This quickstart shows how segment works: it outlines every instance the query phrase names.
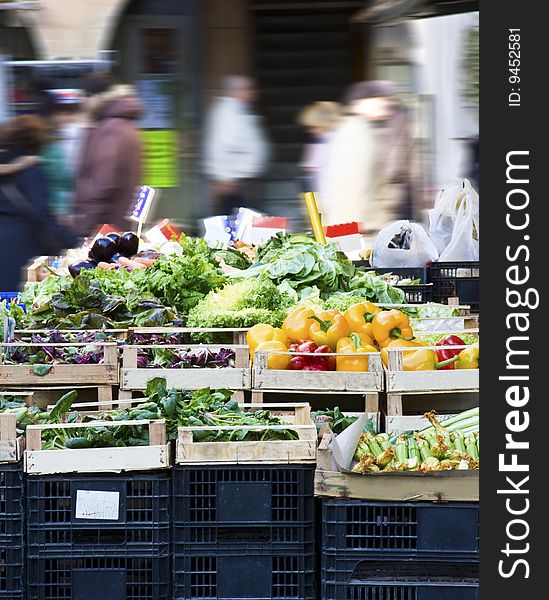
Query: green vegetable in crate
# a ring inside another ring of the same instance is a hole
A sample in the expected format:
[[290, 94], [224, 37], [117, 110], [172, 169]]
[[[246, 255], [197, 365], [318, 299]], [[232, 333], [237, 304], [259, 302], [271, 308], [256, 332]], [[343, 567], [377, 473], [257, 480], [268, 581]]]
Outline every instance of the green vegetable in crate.
[[396, 471], [419, 471], [425, 473], [432, 471], [479, 469], [479, 432], [469, 432], [465, 437], [461, 431], [449, 431], [437, 420], [435, 412], [431, 411], [425, 415], [431, 422], [433, 426], [419, 433], [402, 434], [397, 437], [394, 445], [389, 442], [385, 433], [374, 436], [363, 434], [360, 439], [354, 457], [359, 462], [352, 468], [355, 473], [372, 473]]

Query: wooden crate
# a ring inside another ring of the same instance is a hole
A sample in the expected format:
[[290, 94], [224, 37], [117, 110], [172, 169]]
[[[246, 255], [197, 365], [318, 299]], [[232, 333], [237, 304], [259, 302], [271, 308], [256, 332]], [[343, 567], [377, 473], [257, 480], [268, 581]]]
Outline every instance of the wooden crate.
[[423, 501], [446, 502], [454, 501], [473, 502], [479, 502], [479, 471], [466, 471], [456, 472], [450, 471], [427, 474], [406, 473], [370, 474], [362, 475], [321, 470], [317, 469], [315, 473], [315, 495], [319, 497], [334, 497], [362, 499], [374, 501]]
[[[166, 425], [164, 420], [144, 421], [97, 421], [89, 423], [73, 423], [38, 425], [27, 426], [26, 433], [25, 470], [28, 474], [83, 473], [93, 473], [164, 469], [170, 467], [170, 447], [166, 435]], [[83, 429], [89, 427], [111, 427], [140, 425], [149, 427], [149, 446], [143, 446], [78, 449], [42, 450], [42, 432], [47, 429]]]
[[13, 413], [0, 413], [0, 463], [6, 463], [17, 462], [22, 458], [24, 450], [24, 438], [17, 435], [16, 426], [16, 415]]
[[88, 343], [37, 343], [19, 342], [3, 343], [0, 347], [0, 386], [15, 386], [24, 387], [58, 385], [66, 384], [73, 385], [117, 385], [119, 380], [118, 352], [116, 343], [99, 341], [92, 344], [103, 348], [104, 359], [102, 364], [53, 364], [49, 372], [42, 376], [35, 374], [30, 364], [11, 365], [3, 363], [4, 352], [10, 348], [24, 347], [37, 348], [41, 346], [54, 347], [86, 347]]
[[[479, 369], [461, 370], [404, 371], [402, 366], [403, 354], [411, 350], [406, 348], [389, 348], [388, 359], [388, 366], [385, 373], [387, 400], [387, 416], [400, 416], [404, 415], [403, 404], [403, 397], [407, 395], [428, 394], [452, 394], [458, 392], [479, 392]], [[439, 350], [445, 347], [430, 346], [423, 349]], [[447, 348], [458, 348], [455, 346]]]
[[480, 395], [478, 391], [468, 392], [459, 391], [431, 394], [407, 394], [401, 396], [403, 414], [389, 414], [386, 403], [383, 413], [384, 431], [392, 435], [405, 431], [418, 431], [430, 426], [430, 422], [422, 416], [428, 411], [435, 410], [440, 421], [459, 413], [479, 406], [479, 399]]
[[[253, 390], [293, 390], [323, 392], [330, 392], [379, 393], [383, 388], [383, 372], [380, 354], [371, 352], [368, 356], [369, 362], [367, 372], [324, 371], [306, 371], [276, 370], [268, 368], [268, 352], [256, 352], [253, 369]], [[318, 354], [304, 354], [304, 356], [314, 356], [318, 358]], [[336, 356], [336, 353], [323, 355], [321, 356]], [[270, 354], [293, 354], [280, 352]], [[347, 356], [341, 352], [338, 356]]]
[[[158, 377], [166, 378], [166, 387], [187, 390], [194, 390], [206, 387], [217, 388], [225, 388], [235, 390], [251, 389], [251, 375], [248, 346], [237, 345], [209, 346], [185, 345], [132, 345], [123, 347], [123, 354], [120, 381], [121, 397], [131, 397], [131, 390], [145, 390], [148, 382], [152, 379]], [[197, 350], [205, 347], [217, 350], [221, 348], [235, 349], [235, 368], [199, 368], [179, 369], [137, 368], [138, 349], [167, 348], [173, 348]]]
[[249, 328], [199, 328], [177, 327], [163, 326], [165, 327], [152, 327], [130, 328], [128, 333], [145, 334], [171, 334], [169, 333], [194, 334], [210, 333], [219, 334], [231, 334], [233, 338], [233, 344], [240, 345], [244, 345], [247, 343], [246, 339], [246, 335]]
[[412, 472], [402, 473], [357, 474], [337, 471], [329, 445], [332, 439], [331, 434], [326, 434], [318, 447], [317, 468], [315, 475], [315, 495], [319, 497], [334, 497], [362, 499], [374, 501], [434, 501], [441, 502], [458, 501], [479, 502], [479, 471], [448, 471], [425, 474]]
[[27, 269], [27, 282], [39, 282], [46, 278], [46, 277], [52, 273], [45, 267], [48, 265], [49, 257], [47, 256], [41, 256], [36, 258], [33, 262]]
[[[17, 462], [22, 459], [25, 445], [25, 441], [23, 436], [17, 436], [16, 413], [0, 413], [0, 463], [13, 462]], [[0, 391], [0, 396], [4, 395], [17, 398], [24, 401], [28, 407], [32, 404], [33, 396], [33, 392], [14, 392], [10, 390]]]
[[225, 431], [245, 430], [262, 431], [277, 429], [291, 429], [297, 432], [299, 440], [225, 442], [194, 442], [193, 433], [198, 427], [179, 427], [176, 448], [176, 464], [245, 464], [256, 463], [271, 464], [294, 463], [316, 463], [317, 430], [310, 416], [310, 406], [305, 403], [297, 404], [272, 404], [254, 405], [253, 409], [270, 409], [283, 407], [285, 412], [292, 408], [291, 413], [283, 412], [272, 412], [284, 417], [287, 424], [274, 426], [249, 426], [201, 427], [200, 430]]

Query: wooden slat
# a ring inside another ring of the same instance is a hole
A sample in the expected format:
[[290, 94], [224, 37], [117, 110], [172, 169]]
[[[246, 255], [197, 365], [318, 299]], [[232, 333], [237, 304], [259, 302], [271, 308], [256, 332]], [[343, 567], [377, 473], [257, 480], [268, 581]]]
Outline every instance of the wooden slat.
[[15, 440], [17, 436], [16, 429], [16, 413], [2, 413], [0, 416], [0, 441], [11, 441]]
[[[280, 406], [286, 409], [293, 409], [293, 415], [283, 415], [287, 418], [281, 425], [271, 426], [244, 426], [179, 427], [176, 448], [176, 463], [181, 464], [266, 463], [283, 463], [316, 462], [317, 430], [310, 417], [310, 406], [306, 404], [295, 405], [282, 403], [276, 404], [255, 405], [254, 409], [269, 409]], [[291, 429], [298, 434], [299, 440], [208, 442], [194, 442], [193, 433], [196, 429], [211, 431], [238, 431], [242, 430], [255, 431], [264, 431], [282, 429]]]
[[416, 476], [380, 475], [360, 475], [318, 470], [315, 473], [315, 495], [322, 497], [334, 497], [363, 499], [375, 501], [428, 501], [443, 502], [456, 501], [479, 502], [479, 481], [478, 472], [465, 475], [420, 475]]
[[54, 364], [49, 372], [43, 376], [39, 376], [33, 373], [31, 365], [0, 365], [0, 385], [11, 386], [35, 386], [59, 384], [94, 385], [117, 384], [119, 373], [118, 366], [111, 364], [89, 365], [74, 365]]
[[226, 388], [236, 390], [251, 389], [251, 374], [249, 369], [226, 368], [218, 369], [130, 369], [122, 368], [121, 373], [121, 380], [120, 385], [122, 390], [145, 390], [148, 382], [153, 378], [162, 377], [166, 379], [166, 384], [168, 388], [195, 390], [205, 387], [218, 388]]
[[47, 474], [76, 472], [81, 473], [92, 473], [152, 470], [170, 468], [170, 445], [161, 445], [159, 446], [145, 446], [106, 448], [40, 451], [30, 450], [25, 451], [25, 471], [30, 474]]
[[[27, 449], [25, 453], [25, 472], [37, 474], [80, 472], [107, 472], [131, 470], [147, 470], [169, 468], [169, 446], [166, 442], [165, 420], [154, 421], [142, 420], [144, 421], [96, 421], [88, 423], [69, 423], [36, 425], [28, 426], [26, 432]], [[42, 431], [50, 429], [82, 429], [98, 427], [117, 427], [120, 426], [149, 426], [149, 446], [50, 450], [42, 450], [42, 444], [41, 437]]]
[[255, 390], [274, 390], [329, 391], [340, 392], [344, 391], [353, 392], [380, 392], [383, 388], [383, 375], [380, 354], [376, 353], [369, 354], [369, 372], [323, 371], [306, 371], [274, 370], [268, 368], [268, 352], [257, 352], [254, 359], [253, 376], [253, 386]]

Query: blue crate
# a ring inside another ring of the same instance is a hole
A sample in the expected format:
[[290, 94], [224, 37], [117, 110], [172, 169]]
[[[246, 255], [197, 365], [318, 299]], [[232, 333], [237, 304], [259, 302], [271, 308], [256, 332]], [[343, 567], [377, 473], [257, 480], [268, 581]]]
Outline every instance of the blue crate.
[[26, 304], [18, 302], [19, 298], [19, 292], [0, 292], [0, 301], [5, 300], [9, 311], [10, 303], [14, 303], [21, 307], [26, 314]]
[[396, 556], [456, 560], [477, 560], [479, 553], [479, 503], [452, 503], [444, 504], [401, 502], [373, 502], [361, 500], [325, 499], [323, 503], [323, 526], [322, 547], [323, 555], [330, 556], [343, 564], [373, 557], [392, 559]]
[[45, 558], [36, 558], [27, 560], [27, 591], [26, 600], [119, 600], [123, 598], [134, 600], [171, 600], [170, 587], [171, 566], [169, 557], [143, 556], [118, 556], [96, 557], [91, 552], [88, 557], [75, 558], [70, 556]]
[[463, 564], [428, 562], [424, 563], [413, 560], [408, 562], [388, 562], [358, 561], [352, 570], [345, 571], [326, 569], [323, 564], [320, 600], [479, 600], [479, 567], [478, 562]]
[[[170, 550], [170, 473], [119, 474], [44, 476], [28, 476], [27, 481], [27, 501], [26, 506], [28, 555], [34, 557], [61, 556], [79, 557], [108, 555], [113, 553], [122, 555], [147, 554], [158, 556], [168, 555]], [[77, 499], [79, 492], [110, 492], [118, 495], [118, 519], [81, 518], [77, 513]]]
[[24, 563], [23, 536], [24, 531], [23, 519], [24, 488], [22, 463], [1, 463], [0, 468], [0, 600], [19, 600], [23, 594], [23, 567]]
[[24, 481], [22, 467], [22, 463], [2, 463], [0, 466], [0, 548], [22, 547], [24, 530], [23, 523]]
[[288, 600], [311, 600], [315, 599], [314, 586], [314, 553], [298, 554], [281, 553], [276, 555], [230, 554], [219, 552], [208, 554], [195, 552], [191, 555], [185, 556], [174, 555], [174, 581], [173, 596], [174, 600], [227, 600], [249, 598], [255, 600], [273, 600], [278, 598]]
[[236, 549], [268, 553], [275, 549], [300, 550], [304, 544], [312, 544], [314, 540], [314, 469], [308, 465], [259, 465], [219, 465], [195, 467], [174, 467], [173, 472], [173, 507], [174, 539], [176, 543], [205, 551], [212, 548], [231, 550]]

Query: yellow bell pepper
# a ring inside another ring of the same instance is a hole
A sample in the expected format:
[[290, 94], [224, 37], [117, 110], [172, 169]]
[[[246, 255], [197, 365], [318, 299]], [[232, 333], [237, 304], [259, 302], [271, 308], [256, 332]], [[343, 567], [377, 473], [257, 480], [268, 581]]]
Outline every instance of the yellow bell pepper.
[[372, 352], [377, 352], [377, 350], [370, 342], [363, 338], [357, 333], [351, 333], [349, 337], [341, 338], [337, 343], [337, 352], [345, 354], [354, 354], [357, 356], [336, 356], [336, 371], [342, 371], [363, 372], [368, 370], [368, 354]]
[[287, 346], [283, 343], [275, 340], [261, 342], [256, 348], [256, 352], [269, 352], [268, 359], [268, 369], [281, 370], [285, 370], [288, 368], [291, 358], [291, 354], [276, 354], [282, 352], [288, 352]]
[[394, 309], [387, 311], [382, 311], [376, 314], [372, 321], [374, 338], [381, 348], [388, 346], [392, 340], [400, 338], [409, 341], [415, 336], [410, 325], [409, 318], [399, 310]]
[[[399, 338], [393, 340], [386, 346], [381, 349], [381, 358], [384, 365], [388, 367], [389, 348], [413, 348], [424, 347], [427, 345], [425, 343], [417, 342], [410, 340], [406, 340]], [[404, 355], [411, 354], [411, 352], [405, 352]]]
[[335, 352], [338, 340], [349, 335], [350, 329], [343, 315], [339, 311], [329, 310], [320, 313], [318, 316], [314, 315], [309, 317], [310, 323], [309, 338], [315, 342], [318, 346], [327, 345]]
[[308, 319], [316, 314], [311, 308], [301, 307], [297, 307], [287, 316], [282, 326], [282, 330], [289, 340], [298, 341], [309, 339], [309, 332], [311, 321]]
[[459, 353], [457, 362], [455, 364], [455, 369], [479, 369], [479, 347], [477, 346], [475, 347], [467, 348], [463, 350]]
[[372, 321], [375, 315], [381, 311], [381, 309], [370, 302], [364, 302], [353, 305], [345, 311], [344, 316], [351, 330], [352, 331], [360, 334], [364, 334], [373, 339], [374, 337]]
[[[436, 370], [455, 362], [456, 358], [451, 358], [445, 361], [439, 362], [435, 351], [430, 349], [425, 348], [402, 352], [402, 371], [415, 371]], [[419, 348], [427, 346], [423, 343], [410, 341], [411, 340], [396, 339], [389, 343], [390, 344], [381, 350], [381, 357], [384, 364], [388, 367], [388, 360], [389, 348]]]
[[256, 324], [247, 332], [246, 337], [247, 343], [250, 349], [250, 354], [252, 361], [254, 360], [255, 350], [260, 343], [268, 341], [277, 341], [282, 342], [286, 347], [288, 341], [286, 335], [280, 328], [276, 328], [268, 324]]

